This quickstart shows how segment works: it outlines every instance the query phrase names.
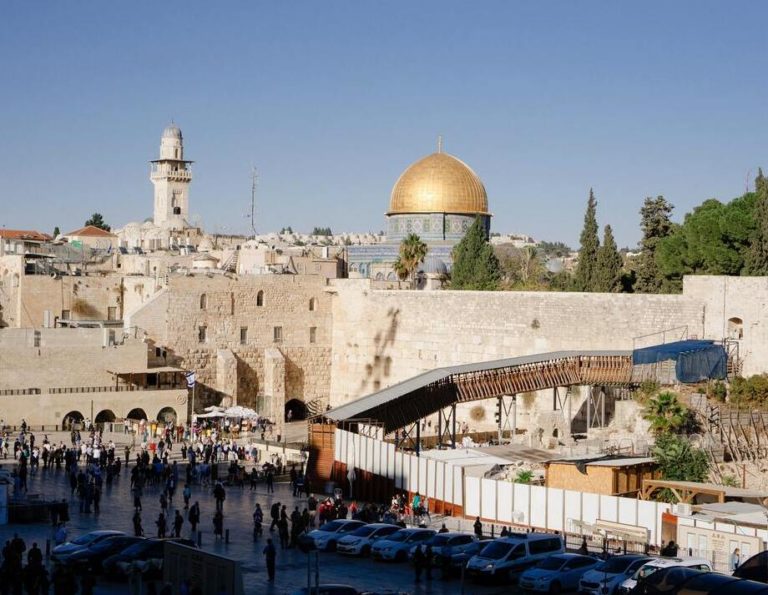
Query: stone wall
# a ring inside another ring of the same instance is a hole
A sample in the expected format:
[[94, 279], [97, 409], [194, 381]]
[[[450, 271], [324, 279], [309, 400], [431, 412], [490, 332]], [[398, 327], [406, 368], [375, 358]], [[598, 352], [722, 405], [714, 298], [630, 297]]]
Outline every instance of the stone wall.
[[435, 367], [562, 350], [631, 349], [635, 338], [686, 325], [691, 334], [703, 335], [705, 304], [700, 298], [676, 295], [591, 294], [546, 292], [373, 291], [366, 280], [346, 280], [334, 283], [332, 352], [333, 370], [330, 396], [332, 404], [339, 404], [380, 389]]
[[[171, 277], [165, 290], [134, 313], [127, 323], [145, 330], [150, 339], [167, 348], [173, 363], [196, 370], [198, 381], [206, 387], [215, 388], [229, 384], [232, 380], [222, 381], [217, 380], [217, 350], [229, 349], [237, 360], [237, 400], [241, 405], [256, 407], [259, 397], [265, 394], [265, 349], [278, 349], [285, 360], [285, 399], [299, 398], [306, 401], [329, 394], [331, 377], [331, 299], [325, 279], [317, 276], [265, 275], [232, 278], [221, 275], [208, 276], [204, 275]], [[260, 306], [259, 291], [262, 295]]]

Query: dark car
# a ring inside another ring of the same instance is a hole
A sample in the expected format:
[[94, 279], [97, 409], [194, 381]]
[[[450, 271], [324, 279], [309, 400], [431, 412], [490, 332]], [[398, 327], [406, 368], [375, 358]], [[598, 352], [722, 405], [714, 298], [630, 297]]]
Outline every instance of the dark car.
[[151, 538], [134, 544], [123, 550], [117, 554], [107, 557], [102, 563], [103, 572], [110, 577], [125, 577], [128, 573], [128, 567], [134, 562], [145, 562], [156, 559], [162, 559], [164, 551], [164, 543], [167, 541], [173, 542], [192, 547], [196, 547], [195, 543], [191, 540], [182, 538], [160, 539]]
[[660, 595], [666, 593], [677, 593], [678, 589], [685, 583], [692, 578], [701, 575], [706, 572], [695, 568], [678, 566], [675, 566], [662, 569], [639, 581], [631, 592], [634, 595]]
[[118, 554], [129, 547], [146, 540], [144, 537], [126, 536], [115, 536], [92, 545], [83, 550], [80, 550], [70, 555], [64, 563], [80, 570], [88, 570], [92, 572], [98, 573], [102, 571], [102, 563], [111, 556]]
[[126, 534], [121, 531], [109, 530], [97, 530], [79, 536], [70, 542], [65, 543], [55, 547], [52, 552], [51, 557], [54, 562], [63, 562], [76, 551], [82, 550], [100, 541], [111, 538], [115, 536], [121, 536]]

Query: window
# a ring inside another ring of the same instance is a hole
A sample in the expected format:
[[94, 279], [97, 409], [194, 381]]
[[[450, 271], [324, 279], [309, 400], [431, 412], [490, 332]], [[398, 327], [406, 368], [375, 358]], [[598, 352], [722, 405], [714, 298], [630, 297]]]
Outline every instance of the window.
[[309, 310], [311, 311], [315, 311], [317, 308], [317, 299], [313, 297], [313, 298], [310, 299], [309, 304]]
[[311, 343], [315, 343], [316, 341], [316, 327], [310, 327], [309, 332], [309, 342]]
[[35, 329], [34, 334], [34, 347], [40, 347], [41, 343], [41, 331]]
[[256, 303], [257, 306], [260, 307], [264, 305], [264, 293], [261, 289], [257, 294]]
[[282, 342], [283, 338], [283, 330], [281, 326], [277, 326], [273, 328], [273, 341], [276, 343]]
[[200, 297], [200, 309], [207, 309], [208, 304], [207, 295], [208, 294], [203, 293]]
[[108, 307], [107, 320], [112, 321], [118, 320], [117, 319], [117, 308], [115, 307]]
[[743, 320], [737, 317], [733, 317], [728, 320], [728, 338], [734, 340], [739, 340], [743, 339]]
[[181, 213], [181, 211], [180, 207], [174, 207], [173, 210], [173, 214], [176, 215], [180, 215]]
[[240, 327], [240, 344], [243, 345], [247, 344], [248, 336], [248, 327]]
[[198, 329], [198, 342], [201, 343], [205, 343], [207, 340], [207, 326], [199, 326]]
[[550, 552], [561, 551], [561, 543], [559, 538], [552, 538], [550, 539], [542, 539], [531, 541], [529, 544], [529, 549], [531, 554], [540, 554]]
[[62, 310], [61, 315], [61, 319], [64, 320], [70, 320], [70, 310]]

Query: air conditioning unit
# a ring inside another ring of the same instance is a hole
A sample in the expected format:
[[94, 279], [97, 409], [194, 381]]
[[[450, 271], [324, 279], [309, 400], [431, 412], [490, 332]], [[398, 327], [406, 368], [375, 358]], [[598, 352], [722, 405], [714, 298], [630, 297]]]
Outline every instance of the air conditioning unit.
[[672, 506], [672, 513], [678, 516], [691, 516], [693, 512], [691, 504], [687, 503], [677, 503]]

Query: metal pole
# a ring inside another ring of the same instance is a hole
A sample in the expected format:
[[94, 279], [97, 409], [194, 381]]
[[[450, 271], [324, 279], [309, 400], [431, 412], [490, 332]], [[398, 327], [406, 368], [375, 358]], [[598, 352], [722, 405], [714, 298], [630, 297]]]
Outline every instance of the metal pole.
[[514, 441], [516, 434], [516, 395], [512, 395], [512, 401], [511, 405], [512, 411], [512, 415], [511, 440]]
[[456, 447], [456, 405], [454, 402], [451, 406], [452, 414], [451, 412], [452, 418], [452, 448], [455, 449]]
[[421, 436], [421, 421], [420, 419], [416, 421], [416, 443], [415, 448], [417, 457], [420, 456], [420, 450], [421, 446], [420, 442]]
[[605, 428], [605, 404], [606, 398], [605, 389], [604, 387], [600, 389], [601, 407], [601, 428]]
[[588, 436], [591, 426], [591, 409], [592, 391], [592, 387], [588, 385], [587, 389], [588, 393], [587, 394], [587, 434]]

